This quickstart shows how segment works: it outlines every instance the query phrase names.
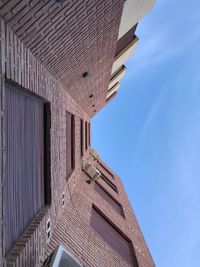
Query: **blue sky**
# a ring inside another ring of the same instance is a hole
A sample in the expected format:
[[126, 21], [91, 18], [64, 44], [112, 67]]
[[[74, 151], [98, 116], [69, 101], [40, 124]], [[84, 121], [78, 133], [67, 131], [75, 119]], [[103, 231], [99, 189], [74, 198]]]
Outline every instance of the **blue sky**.
[[136, 32], [141, 40], [133, 57], [126, 64], [128, 70], [125, 77], [121, 81], [121, 85], [117, 97], [93, 118], [93, 147], [100, 152], [106, 163], [121, 177], [157, 267], [200, 267], [200, 2], [196, 0], [185, 1], [179, 0], [158, 1], [153, 10], [140, 23]]

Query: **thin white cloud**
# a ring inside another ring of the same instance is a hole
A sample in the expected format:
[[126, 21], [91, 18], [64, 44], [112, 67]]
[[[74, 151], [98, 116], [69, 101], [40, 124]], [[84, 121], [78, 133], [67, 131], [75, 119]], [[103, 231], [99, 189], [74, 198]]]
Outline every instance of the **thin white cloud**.
[[134, 149], [134, 155], [138, 155], [137, 154], [144, 142], [146, 135], [148, 135], [148, 132], [152, 125], [156, 120], [156, 117], [161, 107], [163, 101], [166, 95], [167, 91], [167, 87], [163, 86], [160, 91], [158, 95], [156, 96], [152, 105], [143, 124], [141, 131], [139, 132], [139, 136]]
[[[148, 24], [152, 26], [151, 20], [147, 25], [146, 23], [144, 28], [141, 21], [141, 28], [139, 24], [139, 30], [138, 34], [141, 39], [137, 48], [134, 54], [131, 59], [127, 62], [128, 72], [125, 79], [129, 80], [133, 79], [133, 76], [138, 76], [145, 71], [149, 71], [151, 70], [155, 71], [164, 63], [172, 59], [173, 57], [175, 61], [176, 56], [182, 54], [184, 55], [185, 50], [190, 48], [193, 43], [199, 41], [200, 35], [200, 27], [195, 26], [191, 31], [188, 31], [187, 35], [186, 35], [179, 31], [181, 27], [185, 27], [183, 22], [181, 25], [179, 21], [178, 25], [175, 17], [174, 20], [169, 20], [166, 24], [163, 20], [163, 26], [155, 25], [155, 29], [153, 33], [150, 27], [147, 27]], [[197, 19], [195, 15], [190, 17], [190, 21], [191, 25], [197, 25]]]

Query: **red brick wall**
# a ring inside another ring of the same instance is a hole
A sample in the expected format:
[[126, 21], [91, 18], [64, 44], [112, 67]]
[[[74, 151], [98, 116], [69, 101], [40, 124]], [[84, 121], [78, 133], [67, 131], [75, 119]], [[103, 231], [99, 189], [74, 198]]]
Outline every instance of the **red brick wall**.
[[[128, 266], [126, 262], [114, 251], [89, 227], [92, 203], [101, 209], [132, 241], [135, 248], [139, 266], [144, 267], [154, 266], [132, 210], [119, 178], [115, 174], [115, 182], [119, 190], [119, 195], [115, 195], [116, 199], [123, 205], [126, 220], [119, 215], [93, 190], [93, 186], [86, 183], [87, 176], [82, 172], [82, 162], [80, 156], [80, 118], [89, 121], [94, 112], [91, 106], [95, 100], [95, 110], [99, 109], [105, 105], [105, 97], [117, 40], [117, 35], [123, 3], [121, 0], [97, 1], [64, 1], [70, 5], [57, 8], [65, 11], [65, 17], [58, 17], [62, 26], [58, 31], [53, 13], [57, 5], [54, 1], [47, 1], [46, 7], [40, 8], [46, 1], [38, 1], [35, 7], [25, 1], [17, 1], [11, 0], [8, 5], [4, 5], [0, 11], [4, 18], [0, 20], [0, 47], [1, 131], [0, 139], [1, 151], [0, 218], [0, 266], [34, 266], [39, 267], [45, 258], [59, 243], [63, 243], [65, 247], [72, 251], [85, 266]], [[4, 248], [4, 203], [3, 194], [5, 174], [4, 169], [6, 151], [4, 149], [5, 136], [4, 131], [4, 94], [6, 78], [7, 79], [50, 101], [51, 105], [51, 174], [52, 202], [51, 206], [43, 209], [24, 233], [12, 252], [5, 257]], [[67, 110], [75, 115], [75, 170], [66, 184], [66, 143], [65, 114]], [[46, 221], [51, 217], [53, 236], [47, 250]], [[54, 45], [53, 37], [58, 38], [55, 44], [59, 46], [59, 50], [49, 49]], [[100, 182], [113, 196], [114, 192], [101, 180]], [[84, 79], [80, 75], [85, 71], [89, 72], [88, 78]], [[32, 8], [37, 8], [38, 12], [32, 13], [36, 16], [29, 16]], [[62, 27], [67, 27], [67, 35], [63, 37]], [[30, 24], [23, 21], [27, 14], [30, 18]], [[62, 197], [65, 191], [65, 206], [62, 205]], [[40, 41], [38, 49], [35, 42], [38, 37]], [[59, 61], [55, 59], [56, 53], [60, 53]], [[45, 49], [49, 57], [44, 57]], [[92, 93], [95, 98], [87, 98]], [[84, 157], [89, 157], [87, 151]], [[64, 56], [61, 51], [67, 52]], [[52, 16], [47, 16], [49, 11]], [[8, 22], [6, 26], [4, 20]]]
[[[48, 256], [59, 244], [63, 244], [72, 254], [76, 256], [83, 265], [90, 267], [96, 266], [107, 267], [129, 266], [118, 253], [113, 250], [90, 226], [90, 222], [92, 206], [93, 204], [103, 212], [126, 236], [130, 238], [133, 244], [138, 262], [140, 267], [149, 267], [154, 266], [151, 256], [149, 252], [130, 204], [119, 177], [114, 174], [114, 180], [111, 181], [118, 187], [119, 195], [115, 192], [101, 179], [97, 180], [118, 202], [122, 204], [124, 211], [125, 219], [114, 210], [94, 189], [94, 181], [90, 184], [87, 183], [88, 177], [83, 171], [77, 170], [74, 175], [74, 179], [76, 176], [77, 184], [76, 188], [70, 185], [68, 189], [71, 192], [67, 194], [69, 196], [65, 205], [64, 211], [52, 237], [47, 253]], [[86, 154], [85, 159], [92, 161], [92, 158]], [[111, 171], [108, 167], [109, 166], [105, 166]]]
[[[65, 166], [66, 158], [66, 139], [65, 118], [66, 110], [76, 115], [75, 126], [75, 134], [79, 137], [79, 116], [85, 120], [90, 121], [89, 117], [80, 106], [61, 85], [45, 68], [33, 55], [7, 26], [5, 26], [4, 22], [1, 18], [0, 23], [0, 36], [1, 82], [1, 148], [2, 152], [1, 165], [1, 174], [2, 181], [0, 189], [1, 205], [0, 228], [1, 226], [0, 237], [0, 265], [3, 266], [4, 248], [4, 239], [3, 230], [5, 226], [3, 218], [5, 212], [3, 202], [3, 193], [5, 175], [4, 170], [5, 155], [4, 144], [5, 140], [4, 131], [4, 93], [6, 80], [12, 81], [30, 91], [33, 92], [46, 99], [51, 102], [51, 176], [52, 198], [52, 204], [49, 210], [41, 213], [39, 221], [34, 221], [27, 230], [16, 247], [9, 258], [9, 262], [16, 262], [16, 266], [22, 266], [22, 262], [26, 262], [27, 266], [40, 266], [40, 259], [44, 254], [47, 239], [46, 232], [46, 221], [50, 216], [52, 221], [52, 231], [62, 212], [62, 193], [66, 187], [66, 170]], [[76, 138], [75, 147], [75, 160], [77, 167], [80, 160], [80, 147], [79, 138]], [[72, 177], [69, 183], [77, 184]]]
[[[54, 0], [46, 1], [11, 0], [0, 3], [0, 14], [7, 23], [7, 24], [48, 70], [62, 85], [84, 109], [89, 115], [95, 115], [94, 110], [97, 111], [105, 105], [106, 99], [106, 94], [111, 73], [111, 69], [115, 53], [116, 46], [120, 21], [124, 0], [74, 0], [63, 1], [63, 4], [58, 3]], [[84, 79], [81, 75], [85, 72], [89, 72], [88, 77]], [[88, 97], [93, 94], [92, 98]]]

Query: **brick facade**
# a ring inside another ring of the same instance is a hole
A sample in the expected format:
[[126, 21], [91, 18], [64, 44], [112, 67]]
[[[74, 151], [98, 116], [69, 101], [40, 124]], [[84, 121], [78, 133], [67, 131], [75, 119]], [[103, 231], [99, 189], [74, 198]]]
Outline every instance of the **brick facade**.
[[[110, 78], [111, 69], [115, 53], [119, 24], [124, 1], [120, 0], [98, 1], [66, 1], [61, 7], [54, 1], [12, 1], [0, 2], [0, 77], [1, 133], [0, 137], [1, 153], [0, 216], [0, 266], [7, 267], [17, 267], [39, 267], [48, 255], [61, 243], [78, 258], [84, 267], [105, 266], [129, 266], [90, 226], [91, 210], [93, 204], [101, 210], [132, 241], [139, 267], [150, 267], [154, 265], [132, 209], [119, 177], [115, 174], [101, 161], [104, 166], [112, 173], [114, 178], [113, 183], [117, 186], [119, 194], [115, 193], [101, 178], [99, 182], [123, 207], [125, 218], [120, 215], [94, 191], [94, 182], [87, 184], [88, 177], [82, 170], [82, 164], [88, 160], [93, 161], [88, 149], [81, 158], [80, 131], [80, 119], [89, 122], [94, 114], [94, 107], [96, 112], [106, 104], [106, 93]], [[5, 105], [5, 82], [13, 83], [16, 87], [26, 89], [28, 93], [33, 93], [49, 101], [51, 106], [51, 205], [45, 207], [40, 211], [9, 253], [5, 255], [5, 225], [4, 220], [5, 208], [4, 189], [6, 152], [5, 147], [5, 121], [4, 117]], [[65, 119], [66, 111], [75, 115], [75, 168], [67, 182], [66, 175], [66, 128]], [[46, 224], [49, 218], [51, 219], [51, 231], [52, 235], [49, 243], [46, 231]], [[86, 70], [89, 74], [85, 80], [82, 75]]]
[[[115, 174], [106, 166], [114, 175], [113, 183], [117, 186], [119, 193], [116, 193], [101, 179], [97, 181], [123, 206], [125, 218], [119, 215], [94, 189], [94, 182], [87, 184], [88, 176], [82, 172], [77, 174], [78, 182], [78, 186], [75, 187], [73, 191], [69, 188], [71, 190], [70, 197], [65, 205], [64, 211], [53, 235], [47, 251], [49, 255], [59, 244], [62, 244], [77, 257], [84, 266], [92, 267], [95, 266], [118, 266], [130, 266], [99, 236], [94, 231], [90, 226], [91, 213], [92, 205], [94, 205], [104, 213], [124, 234], [130, 238], [133, 244], [138, 262], [139, 266], [146, 267], [155, 266], [150, 255], [137, 221], [122, 184], [120, 178]], [[87, 155], [86, 158], [92, 161], [91, 157]]]
[[[1, 20], [1, 68], [2, 72], [1, 79], [1, 136], [2, 157], [1, 159], [2, 175], [2, 180], [6, 179], [3, 170], [3, 164], [5, 164], [4, 137], [3, 125], [4, 123], [4, 97], [5, 83], [6, 81], [13, 82], [16, 86], [20, 85], [24, 88], [48, 100], [51, 104], [51, 187], [53, 188], [52, 193], [52, 207], [46, 211], [46, 214], [40, 222], [38, 226], [32, 230], [29, 240], [26, 245], [24, 250], [19, 242], [19, 248], [15, 249], [22, 251], [22, 255], [30, 262], [30, 256], [33, 263], [24, 266], [40, 266], [40, 258], [44, 253], [46, 245], [46, 222], [50, 215], [52, 222], [52, 226], [54, 226], [62, 212], [62, 193], [66, 187], [66, 181], [65, 160], [66, 156], [65, 143], [65, 112], [68, 111], [76, 115], [76, 136], [79, 135], [79, 117], [90, 122], [90, 118], [80, 106], [60, 84], [48, 72], [32, 54], [21, 42], [11, 30], [5, 25], [3, 20]], [[4, 256], [4, 249], [3, 242], [4, 238], [3, 233], [3, 213], [7, 211], [1, 211], [1, 255]], [[77, 138], [75, 150], [75, 161], [80, 162], [80, 147], [79, 140]], [[34, 257], [29, 254], [32, 250], [37, 244], [41, 249], [37, 252], [39, 257]], [[75, 186], [76, 181], [72, 177], [69, 182]], [[15, 253], [16, 261], [20, 261], [20, 257], [23, 258], [23, 256], [19, 256]], [[1, 200], [3, 203], [3, 194], [1, 194]], [[34, 221], [32, 225], [36, 225]], [[21, 266], [19, 262], [17, 266]], [[3, 180], [1, 184], [3, 186]]]
[[[32, 52], [55, 78], [61, 83], [63, 87], [85, 110], [91, 117], [95, 114], [94, 110], [98, 111], [105, 103], [107, 89], [117, 42], [117, 38], [123, 4], [124, 0], [101, 0], [95, 1], [89, 0], [85, 1], [77, 0], [64, 1], [62, 5], [51, 0], [37, 1], [21, 1], [11, 0], [4, 4], [0, 4], [0, 14], [6, 22], [9, 27], [13, 30], [27, 48], [29, 48]], [[18, 68], [20, 74], [20, 65], [17, 66], [18, 62], [13, 57], [14, 63], [13, 68]], [[85, 80], [81, 75], [88, 71], [88, 76]], [[12, 42], [11, 38], [8, 42]], [[91, 94], [94, 97], [90, 98]]]

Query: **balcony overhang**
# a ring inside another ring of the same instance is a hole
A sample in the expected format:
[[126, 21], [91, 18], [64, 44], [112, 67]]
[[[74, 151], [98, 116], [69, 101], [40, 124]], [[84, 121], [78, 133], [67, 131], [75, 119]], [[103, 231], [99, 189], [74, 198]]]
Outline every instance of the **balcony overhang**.
[[118, 82], [108, 91], [107, 98], [107, 99], [115, 92], [119, 89], [120, 85], [120, 83]]
[[126, 72], [126, 68], [123, 64], [123, 66], [120, 70], [118, 73], [117, 71], [117, 73], [111, 80], [109, 84], [108, 90], [110, 90], [116, 83], [120, 81], [123, 76], [124, 76]]
[[137, 36], [135, 36], [133, 40], [118, 53], [115, 57], [112, 69], [112, 74], [126, 62], [132, 55], [136, 48], [138, 41], [139, 40]]
[[121, 19], [119, 31], [118, 38], [119, 39], [130, 30], [133, 26], [137, 24], [140, 19], [145, 16], [145, 14], [149, 12], [153, 6], [155, 2], [155, 0], [126, 0], [124, 4], [124, 6]]
[[115, 98], [117, 94], [117, 91], [116, 91], [111, 95], [109, 96], [111, 97], [106, 98], [106, 103], [108, 103], [114, 99], [112, 98]]

